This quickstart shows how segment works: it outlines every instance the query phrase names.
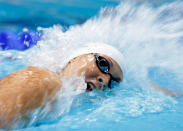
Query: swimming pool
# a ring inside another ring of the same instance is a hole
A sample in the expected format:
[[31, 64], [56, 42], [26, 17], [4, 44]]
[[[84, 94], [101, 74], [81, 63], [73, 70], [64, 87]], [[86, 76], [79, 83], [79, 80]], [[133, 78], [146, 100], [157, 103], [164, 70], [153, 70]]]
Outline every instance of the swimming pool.
[[[52, 114], [48, 109], [43, 110], [43, 116], [46, 115], [46, 119], [38, 120], [36, 112], [33, 116], [32, 122], [26, 129], [20, 129], [25, 131], [32, 130], [91, 130], [131, 130], [139, 131], [143, 130], [158, 131], [181, 131], [183, 128], [183, 101], [182, 97], [172, 97], [152, 89], [149, 80], [158, 83], [163, 87], [178, 92], [183, 92], [182, 84], [183, 66], [183, 49], [182, 45], [183, 29], [181, 25], [183, 24], [183, 3], [179, 1], [171, 3], [166, 3], [157, 7], [150, 4], [138, 4], [131, 2], [121, 2], [118, 6], [101, 9], [97, 17], [88, 19], [81, 25], [75, 25], [69, 26], [67, 30], [61, 25], [56, 25], [49, 28], [39, 28], [43, 33], [42, 40], [38, 42], [38, 45], [24, 52], [14, 51], [1, 51], [0, 76], [1, 78], [14, 71], [29, 65], [33, 65], [48, 68], [53, 71], [63, 67], [67, 58], [71, 52], [88, 42], [105, 42], [117, 48], [125, 55], [126, 67], [125, 79], [120, 85], [116, 85], [111, 91], [101, 92], [94, 91], [89, 93], [77, 92], [72, 91], [73, 86], [70, 82], [66, 82], [64, 86], [67, 90], [60, 92], [59, 96], [60, 100], [56, 106], [56, 112]], [[82, 78], [73, 78], [78, 80], [82, 82]]]
[[22, 30], [22, 28], [26, 28], [34, 30], [39, 26], [44, 27], [50, 27], [54, 25], [52, 24], [59, 24], [67, 28], [68, 26], [76, 24], [80, 24], [84, 22], [89, 18], [95, 15], [100, 9], [101, 8], [107, 6], [114, 6], [118, 4], [120, 2], [109, 0], [110, 1], [102, 0], [61, 0], [63, 1], [57, 0], [43, 0], [45, 1], [37, 0], [28, 0], [25, 2], [22, 0], [15, 0], [11, 1], [1, 0], [0, 3], [0, 27], [1, 31], [4, 30], [9, 30], [18, 32]]

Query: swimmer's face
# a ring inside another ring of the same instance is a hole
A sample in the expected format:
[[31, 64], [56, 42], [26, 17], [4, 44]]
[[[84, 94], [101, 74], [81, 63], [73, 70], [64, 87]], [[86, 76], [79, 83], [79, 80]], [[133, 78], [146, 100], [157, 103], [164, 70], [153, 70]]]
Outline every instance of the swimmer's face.
[[92, 91], [94, 89], [101, 89], [103, 90], [107, 88], [108, 86], [110, 89], [111, 81], [113, 80], [118, 82], [122, 80], [122, 72], [118, 64], [111, 58], [105, 55], [99, 54], [93, 54], [92, 58], [93, 58], [90, 64], [86, 66], [85, 71], [85, 81], [87, 84], [87, 91]]
[[102, 54], [86, 54], [88, 55], [83, 55], [72, 59], [63, 71], [65, 71], [67, 76], [70, 77], [74, 75], [75, 73], [78, 76], [84, 75], [85, 77], [85, 81], [87, 84], [87, 91], [91, 91], [94, 89], [101, 89], [103, 90], [107, 88], [108, 87], [110, 88], [111, 81], [113, 80], [119, 82], [123, 79], [122, 71], [120, 67], [115, 60], [112, 59], [112, 58]]

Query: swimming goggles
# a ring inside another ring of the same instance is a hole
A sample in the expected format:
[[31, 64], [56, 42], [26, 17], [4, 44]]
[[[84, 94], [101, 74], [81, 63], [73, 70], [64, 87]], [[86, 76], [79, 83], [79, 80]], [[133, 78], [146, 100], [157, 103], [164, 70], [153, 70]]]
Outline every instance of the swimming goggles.
[[111, 83], [111, 80], [118, 82], [121, 80], [117, 78], [115, 78], [109, 73], [110, 69], [110, 65], [107, 59], [103, 57], [98, 55], [99, 54], [94, 54], [95, 60], [96, 60], [96, 64], [99, 69], [102, 73], [109, 74], [110, 75], [110, 79], [109, 83]]

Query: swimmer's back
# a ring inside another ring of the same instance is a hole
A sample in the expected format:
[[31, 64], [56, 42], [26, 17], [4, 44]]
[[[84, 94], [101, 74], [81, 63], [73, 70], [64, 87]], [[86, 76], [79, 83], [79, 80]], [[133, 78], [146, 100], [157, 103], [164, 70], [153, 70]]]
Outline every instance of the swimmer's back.
[[26, 112], [26, 111], [30, 111], [44, 104], [44, 101], [46, 101], [50, 100], [59, 89], [61, 86], [61, 82], [58, 76], [54, 73], [48, 70], [39, 68], [37, 67], [27, 67], [29, 68], [22, 69], [9, 75], [6, 77], [0, 80], [0, 128], [2, 128], [6, 126], [7, 122], [9, 123], [11, 120], [15, 118], [15, 116], [19, 114], [23, 116]]

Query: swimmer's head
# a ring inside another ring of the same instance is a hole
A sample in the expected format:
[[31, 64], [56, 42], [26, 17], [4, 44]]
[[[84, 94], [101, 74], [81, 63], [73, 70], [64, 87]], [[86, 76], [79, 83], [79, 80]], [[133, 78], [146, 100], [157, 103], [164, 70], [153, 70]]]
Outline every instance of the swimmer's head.
[[73, 54], [72, 55], [70, 60], [66, 66], [62, 71], [62, 75], [67, 78], [71, 77], [75, 75], [79, 76], [84, 75], [85, 79], [85, 81], [87, 84], [87, 91], [90, 91], [94, 89], [106, 89], [108, 86], [110, 89], [111, 81], [114, 81], [119, 82], [123, 80], [124, 72], [124, 62], [122, 54], [117, 50], [113, 47], [105, 44], [97, 43], [89, 44], [85, 45], [87, 46], [81, 48], [77, 50], [77, 53]]

